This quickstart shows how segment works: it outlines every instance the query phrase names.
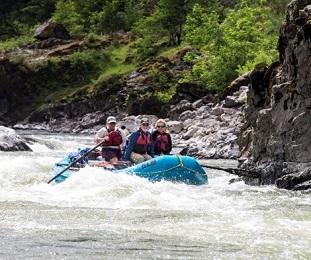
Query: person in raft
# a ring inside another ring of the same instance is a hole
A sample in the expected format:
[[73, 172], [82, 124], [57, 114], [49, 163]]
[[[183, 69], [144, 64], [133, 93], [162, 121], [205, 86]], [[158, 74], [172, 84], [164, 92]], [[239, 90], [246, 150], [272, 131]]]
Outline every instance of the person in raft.
[[154, 154], [157, 155], [165, 155], [170, 154], [170, 153], [172, 149], [172, 142], [171, 137], [167, 130], [167, 126], [165, 120], [163, 119], [158, 119], [155, 125], [156, 130], [152, 133], [152, 137], [154, 146]]
[[100, 129], [97, 133], [95, 137], [96, 139], [96, 143], [100, 143], [103, 142], [102, 147], [102, 156], [105, 160], [105, 161], [109, 162], [113, 164], [117, 163], [121, 158], [122, 156], [121, 148], [123, 144], [126, 140], [126, 138], [120, 130], [116, 128], [116, 124], [117, 122], [115, 117], [113, 116], [109, 116], [106, 121], [106, 126]]
[[146, 161], [154, 157], [153, 144], [151, 135], [149, 131], [149, 120], [146, 118], [142, 118], [140, 122], [140, 126], [138, 130], [130, 135], [128, 142], [123, 158], [126, 161], [131, 161], [135, 163], [136, 164]]

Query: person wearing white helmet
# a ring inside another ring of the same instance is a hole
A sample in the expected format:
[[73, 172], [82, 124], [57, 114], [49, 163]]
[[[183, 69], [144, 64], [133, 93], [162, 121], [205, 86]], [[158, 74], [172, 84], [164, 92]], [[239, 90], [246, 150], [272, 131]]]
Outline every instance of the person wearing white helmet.
[[109, 116], [106, 121], [106, 126], [100, 129], [97, 133], [95, 137], [97, 143], [99, 143], [103, 142], [102, 147], [102, 156], [106, 161], [111, 163], [114, 164], [118, 162], [121, 158], [122, 156], [121, 148], [123, 144], [126, 140], [126, 138], [120, 130], [116, 127], [117, 121], [115, 117], [113, 116]]

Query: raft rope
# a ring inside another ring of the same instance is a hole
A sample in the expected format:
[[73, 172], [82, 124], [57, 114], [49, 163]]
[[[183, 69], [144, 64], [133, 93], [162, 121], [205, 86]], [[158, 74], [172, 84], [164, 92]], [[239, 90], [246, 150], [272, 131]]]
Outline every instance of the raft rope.
[[[184, 165], [184, 164], [180, 156], [178, 155], [176, 155], [177, 161], [178, 159], [178, 163], [177, 165], [166, 170], [157, 171], [153, 172], [148, 172], [148, 174], [158, 174], [162, 173], [162, 174], [173, 170], [179, 168], [185, 169], [186, 170], [194, 174], [197, 174], [197, 172], [185, 166]], [[135, 171], [131, 171], [131, 173], [136, 174], [136, 172]], [[137, 173], [138, 175], [138, 172]]]

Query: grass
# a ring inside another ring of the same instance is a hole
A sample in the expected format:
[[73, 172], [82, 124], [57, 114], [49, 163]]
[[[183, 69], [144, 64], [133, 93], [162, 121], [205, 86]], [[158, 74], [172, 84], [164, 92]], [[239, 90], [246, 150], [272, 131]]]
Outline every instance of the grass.
[[[137, 65], [132, 63], [125, 63], [126, 58], [129, 50], [129, 46], [125, 45], [120, 45], [118, 46], [112, 46], [104, 50], [104, 56], [110, 58], [104, 58], [100, 61], [96, 55], [94, 57], [98, 63], [104, 63], [102, 64], [98, 64], [97, 68], [103, 71], [100, 74], [97, 78], [90, 79], [89, 83], [84, 82], [84, 83], [80, 85], [74, 84], [60, 88], [55, 87], [53, 90], [43, 89], [38, 99], [37, 106], [40, 110], [45, 109], [49, 103], [55, 105], [63, 103], [67, 103], [78, 97], [79, 93], [89, 95], [93, 94], [97, 89], [104, 85], [104, 82], [108, 80], [111, 76], [116, 75], [123, 75], [131, 72], [135, 70]], [[76, 60], [80, 63], [84, 61], [91, 60], [90, 54], [91, 55], [95, 54], [86, 50], [85, 53], [83, 52], [73, 55], [79, 57], [79, 59], [76, 59], [76, 57], [70, 57], [69, 60]], [[53, 62], [59, 62], [60, 60], [54, 58]]]
[[110, 62], [106, 68], [94, 83], [95, 85], [99, 85], [110, 77], [114, 75], [120, 75], [129, 73], [135, 70], [138, 64], [134, 63], [126, 63], [125, 61], [128, 55], [130, 46], [126, 45], [120, 45], [118, 46], [113, 46], [107, 49], [107, 54], [111, 58]]
[[181, 46], [168, 47], [164, 48], [159, 52], [157, 56], [161, 56], [163, 57], [170, 58], [176, 54], [176, 52], [177, 52], [185, 46], [179, 45]]
[[33, 41], [33, 37], [30, 35], [24, 35], [19, 37], [18, 37], [0, 41], [0, 51], [11, 50], [9, 49], [14, 49], [22, 45], [24, 45], [32, 42]]

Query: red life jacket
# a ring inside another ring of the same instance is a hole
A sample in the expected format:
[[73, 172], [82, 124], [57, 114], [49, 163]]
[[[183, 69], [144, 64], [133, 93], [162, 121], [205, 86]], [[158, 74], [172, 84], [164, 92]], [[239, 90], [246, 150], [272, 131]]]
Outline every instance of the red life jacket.
[[104, 141], [104, 146], [120, 146], [122, 143], [122, 136], [120, 131], [118, 130], [112, 131], [108, 129], [107, 128], [109, 140], [105, 142]]
[[147, 153], [149, 144], [151, 143], [151, 134], [148, 132], [146, 132], [140, 131], [140, 134], [138, 138], [134, 147], [133, 152], [141, 154], [143, 154]]
[[157, 135], [154, 143], [155, 149], [155, 153], [159, 154], [164, 153], [166, 153], [169, 147], [169, 143], [168, 134], [164, 132], [165, 133], [158, 133], [158, 135]]

